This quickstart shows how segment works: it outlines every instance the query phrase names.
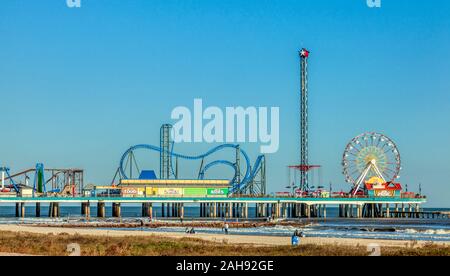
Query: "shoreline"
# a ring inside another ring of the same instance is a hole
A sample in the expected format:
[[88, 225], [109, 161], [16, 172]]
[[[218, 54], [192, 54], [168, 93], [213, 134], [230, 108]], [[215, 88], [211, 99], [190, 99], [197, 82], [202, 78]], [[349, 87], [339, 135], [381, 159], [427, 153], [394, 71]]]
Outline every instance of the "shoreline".
[[[56, 235], [73, 235], [105, 237], [156, 237], [171, 238], [180, 240], [186, 238], [191, 238], [222, 244], [240, 245], [263, 246], [267, 246], [271, 247], [278, 246], [291, 246], [291, 237], [268, 236], [246, 235], [205, 234], [191, 234], [167, 232], [154, 232], [121, 230], [113, 230], [89, 228], [50, 227], [23, 225], [0, 225], [0, 231], [19, 233], [43, 234], [47, 235], [51, 234]], [[363, 239], [351, 238], [326, 238], [306, 237], [300, 239], [300, 245], [323, 245], [362, 246], [366, 247], [373, 244], [376, 244], [382, 247], [407, 247], [412, 248], [423, 247], [431, 244], [445, 246], [449, 246], [450, 242], [432, 242], [424, 241], [402, 240]]]

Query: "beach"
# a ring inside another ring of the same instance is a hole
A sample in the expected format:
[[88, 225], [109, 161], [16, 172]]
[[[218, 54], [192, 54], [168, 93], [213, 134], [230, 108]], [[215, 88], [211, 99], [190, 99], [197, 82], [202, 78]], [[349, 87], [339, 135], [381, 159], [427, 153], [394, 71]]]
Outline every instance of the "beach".
[[[73, 235], [106, 237], [157, 237], [178, 239], [189, 238], [193, 238], [216, 243], [240, 245], [265, 246], [273, 247], [274, 246], [287, 246], [291, 245], [291, 237], [267, 236], [237, 235], [213, 234], [191, 234], [168, 232], [158, 232], [158, 233], [142, 231], [116, 230], [112, 230], [88, 228], [73, 228], [51, 227], [32, 226], [20, 225], [0, 225], [0, 231], [5, 231], [18, 233], [49, 234], [60, 235], [64, 234]], [[373, 244], [377, 244], [381, 247], [421, 247], [431, 244], [431, 242], [423, 241], [391, 240], [372, 239], [340, 238], [308, 237], [302, 238], [300, 242], [303, 245], [322, 245], [361, 246], [366, 247]], [[450, 242], [433, 242], [434, 245], [449, 246]]]

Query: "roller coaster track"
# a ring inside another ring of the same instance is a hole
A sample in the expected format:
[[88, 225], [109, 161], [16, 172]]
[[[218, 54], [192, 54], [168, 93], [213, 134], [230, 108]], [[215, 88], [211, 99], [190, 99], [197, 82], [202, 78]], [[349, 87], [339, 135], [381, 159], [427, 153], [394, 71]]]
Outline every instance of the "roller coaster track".
[[[232, 188], [230, 192], [233, 193], [237, 192], [246, 188], [251, 182], [255, 177], [259, 169], [260, 169], [261, 163], [264, 157], [263, 155], [259, 156], [258, 157], [252, 169], [249, 157], [246, 152], [239, 147], [239, 145], [228, 144], [224, 144], [213, 148], [203, 154], [195, 156], [190, 156], [177, 153], [173, 151], [173, 146], [169, 153], [171, 157], [175, 157], [188, 160], [200, 160], [205, 158], [219, 151], [230, 148], [235, 149], [239, 149], [240, 153], [244, 158], [246, 166], [246, 170], [244, 176], [240, 182], [235, 184]], [[163, 150], [159, 147], [145, 144], [141, 144], [130, 147], [123, 155], [120, 161], [119, 171], [123, 179], [127, 179], [129, 178], [125, 172], [126, 170], [125, 166], [125, 161], [130, 153], [136, 150], [141, 149], [150, 150], [155, 151], [161, 153]], [[236, 167], [236, 164], [226, 160], [215, 160], [205, 165], [202, 169], [199, 174], [199, 178], [203, 179], [206, 171], [212, 167], [219, 165], [225, 165], [233, 168], [235, 172], [234, 176], [230, 183], [234, 183], [237, 178], [238, 171]], [[172, 170], [173, 173], [173, 167], [171, 164]]]

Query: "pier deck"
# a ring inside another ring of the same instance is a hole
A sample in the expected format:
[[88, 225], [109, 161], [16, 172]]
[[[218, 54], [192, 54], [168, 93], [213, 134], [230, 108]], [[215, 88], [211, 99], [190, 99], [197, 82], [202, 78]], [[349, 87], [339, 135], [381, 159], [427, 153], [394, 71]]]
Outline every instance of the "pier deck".
[[308, 198], [274, 197], [230, 197], [226, 198], [204, 197], [143, 197], [139, 198], [133, 197], [0, 197], [0, 204], [16, 204], [16, 217], [25, 217], [25, 205], [30, 204], [36, 204], [36, 217], [42, 216], [40, 211], [42, 204], [49, 204], [49, 217], [60, 217], [60, 204], [81, 204], [81, 214], [90, 217], [91, 205], [97, 204], [97, 217], [105, 218], [107, 204], [111, 205], [113, 217], [121, 217], [121, 204], [142, 204], [142, 217], [152, 217], [157, 211], [153, 208], [155, 204], [160, 205], [160, 217], [175, 217], [184, 218], [184, 212], [185, 204], [199, 205], [199, 217], [224, 218], [249, 218], [249, 205], [255, 206], [255, 217], [289, 218], [308, 217], [326, 217], [327, 209], [330, 205], [339, 207], [339, 216], [356, 218], [369, 217], [388, 217], [399, 212], [407, 212], [411, 213], [410, 217], [416, 217], [420, 210], [420, 205], [426, 202], [426, 198], [369, 198], [365, 197], [345, 198]]
[[426, 202], [426, 198], [300, 198], [278, 197], [232, 197], [228, 198], [198, 197], [4, 197], [0, 197], [0, 203], [23, 203], [48, 203], [52, 202], [63, 203], [77, 203], [88, 202], [95, 203], [99, 202], [112, 203], [195, 203], [281, 203], [304, 204], [312, 205], [321, 204], [331, 205], [350, 204], [360, 205], [365, 204], [422, 204]]

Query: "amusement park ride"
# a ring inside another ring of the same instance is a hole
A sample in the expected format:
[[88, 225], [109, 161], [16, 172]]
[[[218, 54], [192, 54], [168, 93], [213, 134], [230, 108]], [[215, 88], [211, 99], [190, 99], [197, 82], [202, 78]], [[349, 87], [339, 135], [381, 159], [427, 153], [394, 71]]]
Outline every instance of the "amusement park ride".
[[[174, 151], [174, 143], [171, 139], [172, 126], [164, 123], [160, 130], [160, 146], [141, 144], [130, 147], [121, 157], [118, 168], [110, 186], [101, 186], [108, 190], [120, 191], [122, 187], [131, 192], [133, 184], [145, 190], [144, 196], [148, 196], [147, 191], [156, 196], [193, 194], [195, 189], [199, 196], [213, 194], [219, 191], [223, 196], [234, 197], [262, 197], [267, 195], [266, 184], [266, 160], [264, 155], [259, 155], [252, 165], [248, 154], [239, 145], [231, 144], [219, 145], [200, 155], [185, 155]], [[294, 180], [289, 176], [289, 192], [279, 193], [289, 197], [313, 198], [320, 197], [378, 197], [403, 197], [402, 188], [397, 181], [401, 168], [400, 153], [395, 143], [385, 135], [373, 132], [364, 133], [351, 140], [345, 148], [342, 161], [345, 180], [352, 185], [349, 193], [332, 193], [321, 186], [321, 166], [309, 164], [308, 147], [308, 63], [311, 53], [303, 48], [299, 53], [301, 69], [300, 102], [300, 165], [289, 166], [289, 172], [294, 171]], [[11, 175], [9, 168], [4, 167], [0, 168], [1, 178], [0, 196], [24, 195], [24, 191], [29, 191], [32, 196], [74, 197], [80, 195], [86, 195], [83, 183], [83, 169], [47, 169], [40, 163], [34, 168]], [[159, 153], [159, 180], [153, 170], [143, 169], [136, 156], [137, 151], [153, 151]], [[200, 162], [197, 179], [182, 179], [179, 174], [179, 160], [195, 161]], [[232, 168], [234, 172], [228, 179], [207, 179], [209, 169], [218, 166], [224, 166]], [[232, 159], [212, 159], [215, 154], [225, 151], [231, 152]], [[317, 186], [313, 180], [315, 171], [319, 174]], [[30, 175], [34, 174], [33, 185], [29, 184]], [[44, 177], [50, 175], [49, 179]], [[51, 188], [47, 189], [48, 184]]]
[[347, 182], [353, 185], [351, 195], [355, 196], [359, 193], [367, 194], [367, 189], [376, 189], [381, 190], [392, 189], [401, 189], [400, 184], [394, 182], [398, 179], [401, 168], [401, 160], [399, 151], [395, 143], [388, 137], [379, 133], [369, 132], [360, 135], [351, 140], [344, 151], [342, 163], [343, 167], [343, 173]]
[[[71, 168], [69, 169], [60, 169], [54, 168], [46, 169], [42, 163], [38, 163], [35, 168], [29, 169], [13, 174], [9, 173], [10, 169], [5, 167], [0, 168], [1, 175], [2, 173], [0, 196], [14, 196], [19, 194], [23, 196], [39, 196], [46, 195], [66, 197], [72, 197], [81, 194], [83, 189], [83, 170]], [[30, 185], [30, 175], [34, 175], [32, 185]], [[50, 189], [46, 190], [48, 185], [50, 185]], [[45, 174], [50, 175], [47, 179]], [[25, 191], [29, 191], [29, 193], [25, 193]]]
[[[131, 147], [123, 154], [118, 168], [112, 182], [112, 186], [120, 186], [120, 183], [134, 178], [133, 171], [137, 171], [136, 175], [141, 176], [144, 170], [140, 170], [140, 166], [136, 158], [136, 151], [141, 150], [148, 150], [160, 153], [160, 179], [172, 180], [180, 180], [178, 169], [179, 167], [179, 159], [190, 161], [200, 161], [200, 166], [198, 172], [198, 180], [203, 180], [208, 170], [215, 166], [222, 165], [230, 167], [234, 170], [234, 174], [229, 183], [230, 188], [228, 193], [235, 195], [266, 195], [266, 180], [265, 155], [258, 156], [253, 166], [248, 155], [239, 145], [229, 144], [223, 144], [215, 147], [203, 154], [192, 156], [180, 154], [174, 151], [174, 143], [171, 139], [172, 126], [168, 124], [164, 124], [160, 130], [160, 147], [146, 144], [135, 145]], [[225, 150], [232, 150], [234, 154], [234, 161], [220, 159], [207, 162], [208, 157]], [[242, 163], [245, 167], [242, 169]], [[244, 162], [241, 161], [242, 157]], [[188, 179], [183, 180], [190, 181]]]
[[353, 186], [349, 194], [353, 196], [362, 195], [367, 195], [377, 197], [390, 197], [401, 196], [402, 186], [394, 181], [400, 178], [401, 163], [401, 159], [399, 151], [395, 143], [389, 138], [381, 133], [369, 132], [360, 135], [354, 138], [349, 142], [344, 151], [342, 163], [345, 180]]
[[[373, 132], [369, 132], [360, 135], [351, 140], [346, 147], [343, 156], [342, 164], [346, 182], [350, 183], [352, 186], [350, 193], [335, 193], [335, 195], [344, 196], [361, 196], [390, 197], [401, 196], [401, 185], [394, 182], [400, 177], [399, 175], [401, 168], [401, 160], [399, 151], [395, 143], [389, 138], [382, 134]], [[303, 49], [299, 52], [301, 72], [300, 77], [301, 81], [300, 92], [301, 105], [300, 112], [300, 157], [301, 165], [289, 166], [289, 183], [288, 189], [292, 189], [292, 196], [305, 197], [326, 197], [331, 194], [321, 186], [316, 189], [310, 183], [311, 170], [318, 170], [320, 175], [321, 166], [309, 164], [308, 147], [308, 121], [309, 117], [308, 112], [308, 61], [310, 57], [310, 53], [307, 49]], [[294, 180], [292, 180], [291, 173], [292, 169], [294, 172]], [[300, 171], [300, 177], [295, 176]], [[319, 186], [321, 183], [321, 177], [319, 177]], [[295, 184], [298, 178], [299, 183]]]

